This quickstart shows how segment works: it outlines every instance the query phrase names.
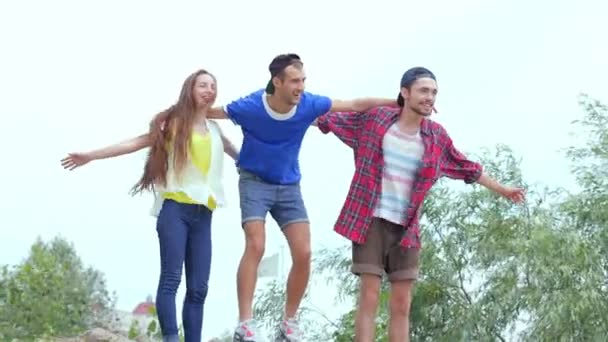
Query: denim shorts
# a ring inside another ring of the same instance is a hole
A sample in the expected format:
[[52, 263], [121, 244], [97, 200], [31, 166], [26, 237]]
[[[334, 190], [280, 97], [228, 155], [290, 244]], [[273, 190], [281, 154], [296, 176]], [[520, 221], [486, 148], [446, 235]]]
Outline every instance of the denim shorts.
[[253, 221], [265, 221], [268, 211], [282, 230], [289, 224], [296, 223], [309, 222], [307, 212], [302, 197], [299, 183], [286, 185], [274, 184], [266, 182], [259, 177], [251, 173], [244, 170], [240, 170], [239, 183], [239, 187], [241, 214], [241, 219], [243, 226], [246, 222]]

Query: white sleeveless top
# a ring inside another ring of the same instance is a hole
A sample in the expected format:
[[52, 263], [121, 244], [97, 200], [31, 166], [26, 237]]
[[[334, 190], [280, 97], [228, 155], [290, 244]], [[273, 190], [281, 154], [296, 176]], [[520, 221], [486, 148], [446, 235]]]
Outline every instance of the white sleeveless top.
[[[209, 170], [205, 176], [189, 158], [182, 172], [178, 177], [174, 169], [173, 163], [169, 161], [166, 182], [166, 186], [156, 185], [154, 194], [155, 198], [151, 214], [156, 217], [159, 215], [164, 199], [161, 193], [168, 192], [183, 192], [196, 202], [201, 203], [207, 203], [210, 196], [214, 198], [218, 208], [226, 206], [223, 184], [222, 182], [223, 176], [224, 147], [219, 126], [216, 122], [208, 120], [206, 121], [211, 140], [211, 154]], [[173, 160], [173, 150], [169, 149], [168, 160]]]

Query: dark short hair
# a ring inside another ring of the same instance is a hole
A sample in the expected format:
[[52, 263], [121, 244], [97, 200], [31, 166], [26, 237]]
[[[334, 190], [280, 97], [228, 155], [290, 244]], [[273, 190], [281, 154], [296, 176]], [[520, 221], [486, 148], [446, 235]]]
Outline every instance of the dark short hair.
[[266, 93], [273, 94], [275, 90], [275, 88], [272, 82], [273, 78], [281, 74], [288, 66], [296, 64], [303, 65], [303, 64], [298, 54], [293, 53], [286, 54], [282, 54], [275, 57], [269, 65], [269, 69], [271, 77], [266, 87]]
[[[413, 83], [417, 80], [421, 78], [431, 78], [436, 81], [435, 75], [428, 69], [423, 67], [413, 67], [406, 71], [403, 75], [401, 79], [400, 86], [402, 88], [410, 88]], [[397, 100], [397, 102], [400, 107], [404, 106], [405, 101], [400, 91]]]

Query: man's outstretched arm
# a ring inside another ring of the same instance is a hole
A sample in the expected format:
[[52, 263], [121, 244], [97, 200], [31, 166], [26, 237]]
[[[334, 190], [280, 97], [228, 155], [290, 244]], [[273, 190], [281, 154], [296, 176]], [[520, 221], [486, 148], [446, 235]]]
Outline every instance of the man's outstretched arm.
[[467, 183], [477, 183], [498, 194], [516, 203], [524, 202], [525, 198], [525, 189], [522, 188], [506, 186], [493, 179], [483, 171], [482, 166], [478, 163], [471, 161], [454, 146], [451, 139], [446, 135], [446, 147], [443, 160], [441, 164], [441, 170], [443, 174], [452, 179], [462, 179]]
[[349, 147], [354, 148], [358, 145], [359, 135], [364, 124], [364, 121], [366, 117], [366, 112], [331, 112], [317, 118], [313, 124], [313, 125], [318, 127], [321, 132], [325, 134], [331, 132]]
[[477, 183], [502, 196], [512, 201], [512, 202], [519, 203], [525, 201], [525, 189], [517, 187], [512, 187], [501, 184], [492, 178], [484, 172], [477, 181]]
[[330, 112], [366, 112], [375, 107], [386, 106], [397, 106], [397, 103], [395, 99], [381, 98], [357, 98], [359, 99], [345, 100], [333, 100], [331, 105]]
[[210, 109], [209, 110], [207, 117], [209, 119], [226, 119], [229, 117], [228, 116], [223, 107], [214, 107]]
[[234, 124], [241, 125], [251, 111], [256, 109], [256, 105], [255, 101], [251, 95], [237, 99], [231, 102], [225, 106], [218, 106], [210, 108], [209, 112], [207, 114], [208, 119], [230, 119]]

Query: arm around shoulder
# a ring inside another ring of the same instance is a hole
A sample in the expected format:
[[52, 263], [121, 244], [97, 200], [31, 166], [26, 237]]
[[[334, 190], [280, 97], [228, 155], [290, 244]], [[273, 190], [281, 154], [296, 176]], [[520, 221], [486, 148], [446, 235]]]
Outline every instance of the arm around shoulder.
[[346, 100], [332, 100], [332, 103], [330, 111], [333, 112], [365, 112], [375, 107], [386, 106], [396, 106], [397, 104], [395, 99], [381, 98], [358, 98], [360, 99]]
[[214, 107], [210, 109], [207, 115], [207, 117], [210, 119], [227, 119], [228, 117], [226, 112], [223, 107]]
[[351, 148], [356, 148], [358, 145], [360, 134], [365, 124], [366, 117], [366, 113], [350, 112], [331, 112], [317, 118], [313, 124], [318, 127], [321, 132], [325, 134], [331, 132], [343, 142]]

